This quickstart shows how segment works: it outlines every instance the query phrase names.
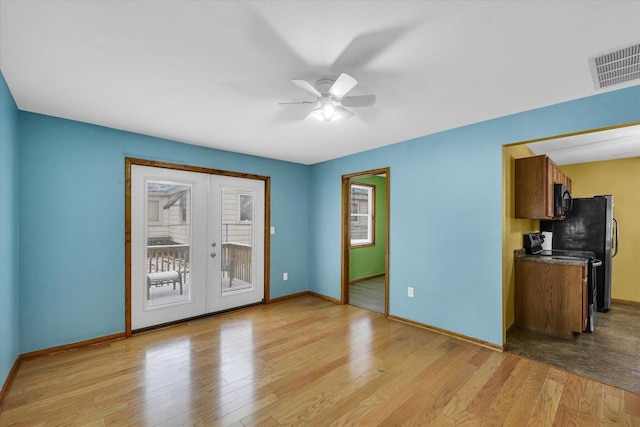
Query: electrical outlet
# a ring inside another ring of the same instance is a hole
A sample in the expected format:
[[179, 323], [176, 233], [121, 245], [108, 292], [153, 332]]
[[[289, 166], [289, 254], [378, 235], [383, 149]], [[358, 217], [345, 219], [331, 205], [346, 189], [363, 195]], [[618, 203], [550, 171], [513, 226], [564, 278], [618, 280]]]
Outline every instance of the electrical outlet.
[[414, 296], [414, 288], [412, 287], [408, 287], [408, 297], [413, 298]]
[[284, 273], [283, 274], [283, 281], [287, 281], [288, 279], [288, 273], [286, 272]]

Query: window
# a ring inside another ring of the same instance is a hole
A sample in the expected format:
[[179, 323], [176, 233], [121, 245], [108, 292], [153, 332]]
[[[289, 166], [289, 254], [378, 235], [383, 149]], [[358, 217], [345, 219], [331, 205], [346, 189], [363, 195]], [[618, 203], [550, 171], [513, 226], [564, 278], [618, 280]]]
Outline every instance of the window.
[[362, 184], [351, 184], [351, 199], [350, 203], [351, 207], [350, 218], [350, 239], [351, 246], [374, 245], [374, 193], [375, 187]]
[[238, 222], [245, 223], [251, 223], [252, 221], [253, 214], [252, 193], [238, 193]]

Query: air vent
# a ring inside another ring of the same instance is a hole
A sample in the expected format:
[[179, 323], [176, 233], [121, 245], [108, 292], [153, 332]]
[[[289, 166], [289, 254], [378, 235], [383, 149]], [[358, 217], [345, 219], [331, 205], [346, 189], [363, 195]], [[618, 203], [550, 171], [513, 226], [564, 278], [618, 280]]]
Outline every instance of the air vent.
[[599, 54], [589, 58], [589, 63], [594, 84], [596, 89], [601, 89], [627, 82], [633, 80], [640, 79], [640, 43], [634, 43], [634, 44]]

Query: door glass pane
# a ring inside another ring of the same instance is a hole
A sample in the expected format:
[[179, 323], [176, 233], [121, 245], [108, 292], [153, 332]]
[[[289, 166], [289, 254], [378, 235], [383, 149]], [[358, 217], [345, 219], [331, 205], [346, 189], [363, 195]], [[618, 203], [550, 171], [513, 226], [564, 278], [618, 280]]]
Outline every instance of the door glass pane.
[[148, 181], [147, 186], [147, 220], [146, 229], [147, 233], [146, 280], [146, 309], [171, 304], [180, 304], [191, 300], [190, 272], [191, 222], [191, 204], [192, 186], [170, 182]]
[[252, 243], [253, 239], [254, 195], [252, 190], [236, 188], [223, 187], [221, 191], [221, 234], [220, 238], [221, 246], [221, 273], [222, 283], [221, 294], [252, 288]]

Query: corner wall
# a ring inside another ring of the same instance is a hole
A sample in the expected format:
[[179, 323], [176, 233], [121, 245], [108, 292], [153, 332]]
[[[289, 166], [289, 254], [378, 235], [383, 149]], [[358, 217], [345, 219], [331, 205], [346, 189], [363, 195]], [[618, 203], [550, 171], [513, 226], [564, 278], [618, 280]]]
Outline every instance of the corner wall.
[[19, 192], [18, 185], [18, 148], [19, 144], [18, 123], [18, 109], [1, 72], [0, 73], [0, 388], [2, 388], [19, 354], [19, 294], [18, 233], [19, 223], [18, 196]]
[[515, 194], [514, 190], [515, 178], [515, 159], [529, 157], [535, 155], [524, 145], [515, 145], [503, 147], [503, 233], [502, 256], [502, 266], [504, 335], [503, 339], [506, 343], [506, 331], [515, 321], [514, 303], [515, 299], [515, 273], [514, 250], [523, 248], [523, 233], [539, 231], [539, 221], [515, 218]]
[[[271, 224], [277, 231], [271, 238], [271, 298], [309, 290], [309, 166], [205, 148], [38, 114], [20, 112], [20, 271], [20, 352], [24, 353], [124, 332], [125, 253], [124, 178], [125, 156], [270, 176], [271, 180]], [[282, 272], [289, 272], [289, 281], [282, 282]]]
[[[311, 169], [311, 253], [315, 256], [311, 265], [310, 282], [311, 290], [335, 298], [340, 297], [340, 240], [341, 176], [359, 171], [390, 167], [390, 247], [389, 307], [391, 315], [447, 330], [500, 346], [504, 344], [502, 243], [503, 239], [502, 174], [502, 146], [506, 144], [640, 121], [640, 85], [483, 122], [313, 165]], [[414, 286], [415, 298], [407, 298], [406, 286]]]

